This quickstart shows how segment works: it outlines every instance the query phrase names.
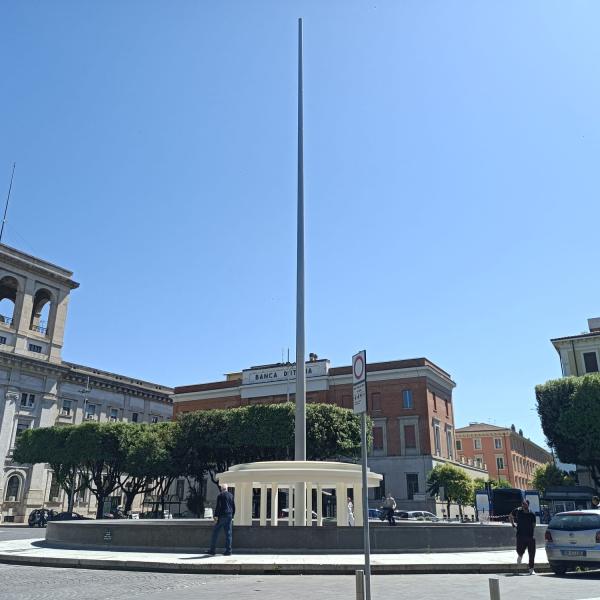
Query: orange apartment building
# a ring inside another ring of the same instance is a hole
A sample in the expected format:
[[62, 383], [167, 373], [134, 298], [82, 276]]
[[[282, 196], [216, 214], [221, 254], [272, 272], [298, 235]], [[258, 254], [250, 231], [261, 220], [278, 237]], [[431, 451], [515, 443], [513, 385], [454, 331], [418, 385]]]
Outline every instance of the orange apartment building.
[[508, 428], [482, 423], [472, 423], [468, 426], [456, 429], [456, 443], [458, 456], [472, 461], [479, 466], [486, 465], [490, 479], [506, 479], [514, 488], [525, 489], [530, 488], [535, 469], [540, 466], [553, 461], [550, 453], [522, 435], [521, 430], [517, 433], [514, 427]]
[[[374, 445], [369, 460], [370, 469], [384, 475], [382, 487], [377, 495], [377, 500], [382, 493], [391, 492], [397, 500], [398, 507], [409, 510], [436, 510], [435, 501], [426, 494], [426, 481], [429, 471], [438, 464], [451, 463], [463, 469], [473, 477], [488, 478], [485, 469], [462, 463], [456, 456], [452, 391], [455, 385], [449, 374], [425, 358], [411, 359], [368, 364], [368, 414], [372, 417]], [[230, 374], [222, 381], [177, 387], [173, 396], [175, 417], [186, 412], [218, 408], [225, 409], [259, 403], [272, 403], [295, 399], [295, 365], [279, 363], [252, 367], [241, 372]], [[351, 366], [331, 367], [328, 360], [320, 360], [312, 354], [311, 360], [306, 363], [307, 402], [331, 403], [346, 408], [353, 408]]]

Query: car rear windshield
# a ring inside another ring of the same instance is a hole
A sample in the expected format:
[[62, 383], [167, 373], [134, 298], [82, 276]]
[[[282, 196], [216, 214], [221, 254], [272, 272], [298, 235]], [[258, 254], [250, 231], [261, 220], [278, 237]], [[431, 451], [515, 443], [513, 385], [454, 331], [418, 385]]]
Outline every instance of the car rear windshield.
[[600, 515], [588, 514], [558, 514], [552, 518], [549, 524], [550, 529], [569, 531], [578, 531], [596, 529], [600, 529]]

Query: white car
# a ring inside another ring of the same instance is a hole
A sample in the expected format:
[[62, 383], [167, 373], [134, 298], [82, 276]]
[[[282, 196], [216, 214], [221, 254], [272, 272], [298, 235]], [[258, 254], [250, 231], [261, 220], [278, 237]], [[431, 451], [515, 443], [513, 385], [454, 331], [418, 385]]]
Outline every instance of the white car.
[[585, 567], [600, 568], [600, 510], [580, 510], [556, 514], [551, 520], [545, 534], [545, 547], [550, 567], [555, 574], [563, 575], [570, 570], [574, 570], [578, 567]]

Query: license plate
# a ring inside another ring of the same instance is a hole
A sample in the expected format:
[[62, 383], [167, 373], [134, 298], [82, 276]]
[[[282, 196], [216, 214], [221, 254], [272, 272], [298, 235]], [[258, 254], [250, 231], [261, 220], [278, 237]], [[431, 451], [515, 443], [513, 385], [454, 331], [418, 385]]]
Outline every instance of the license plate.
[[585, 557], [586, 555], [586, 551], [574, 550], [562, 550], [561, 553], [563, 556], [578, 557]]

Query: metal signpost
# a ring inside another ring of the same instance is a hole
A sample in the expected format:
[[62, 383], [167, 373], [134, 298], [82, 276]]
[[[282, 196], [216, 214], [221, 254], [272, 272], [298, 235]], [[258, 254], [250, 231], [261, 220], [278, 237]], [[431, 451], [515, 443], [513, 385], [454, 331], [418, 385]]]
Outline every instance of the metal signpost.
[[352, 361], [353, 387], [353, 410], [355, 414], [361, 414], [361, 436], [362, 488], [363, 527], [364, 541], [365, 567], [365, 600], [371, 600], [370, 578], [371, 574], [370, 561], [369, 513], [368, 506], [367, 456], [367, 434], [366, 430], [367, 402], [366, 351], [364, 350], [353, 356]]

